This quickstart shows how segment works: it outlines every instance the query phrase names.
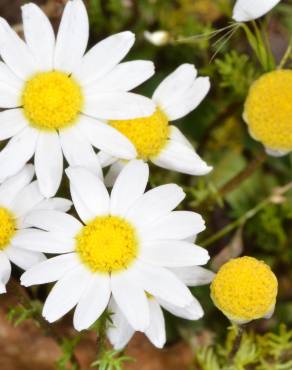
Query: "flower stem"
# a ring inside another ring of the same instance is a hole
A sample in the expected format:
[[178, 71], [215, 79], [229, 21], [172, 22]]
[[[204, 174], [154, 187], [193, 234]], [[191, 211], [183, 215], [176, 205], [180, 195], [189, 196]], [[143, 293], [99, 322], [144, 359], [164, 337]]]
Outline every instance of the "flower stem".
[[246, 221], [252, 218], [261, 210], [267, 205], [271, 203], [274, 203], [278, 201], [279, 197], [283, 196], [286, 192], [292, 189], [292, 181], [284, 186], [277, 188], [273, 190], [271, 195], [270, 195], [259, 203], [253, 208], [247, 212], [242, 216], [236, 220], [226, 226], [210, 237], [200, 243], [201, 247], [206, 247], [212, 244], [216, 241], [220, 239], [238, 227], [244, 225]]
[[241, 342], [243, 334], [243, 330], [244, 331], [242, 326], [238, 325], [236, 328], [237, 333], [233, 343], [233, 345], [228, 357], [228, 361], [230, 365], [233, 364], [234, 360], [235, 357], [240, 347]]

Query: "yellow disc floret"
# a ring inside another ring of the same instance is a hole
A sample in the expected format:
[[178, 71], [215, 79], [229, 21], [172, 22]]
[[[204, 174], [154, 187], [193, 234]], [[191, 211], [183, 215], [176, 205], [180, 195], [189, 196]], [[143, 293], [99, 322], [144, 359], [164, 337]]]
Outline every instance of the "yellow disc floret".
[[244, 118], [248, 124], [251, 135], [257, 140], [261, 141], [269, 149], [281, 151], [292, 151], [292, 70], [277, 70], [263, 75], [256, 81], [252, 85], [245, 103]]
[[158, 108], [151, 116], [147, 117], [128, 120], [116, 120], [110, 121], [110, 124], [123, 134], [135, 145], [139, 158], [146, 160], [157, 156], [164, 147], [167, 142], [169, 134], [169, 129], [168, 120], [165, 114]]
[[98, 216], [83, 227], [76, 237], [76, 250], [82, 262], [94, 272], [109, 273], [116, 272], [122, 270], [127, 269], [136, 258], [138, 254], [138, 241], [134, 227], [128, 222], [122, 218], [117, 216]]
[[34, 75], [31, 79], [26, 82], [22, 95], [21, 100], [25, 115], [32, 126], [39, 129], [48, 131], [57, 129], [61, 129], [73, 125], [82, 107], [83, 99], [81, 89], [78, 83], [71, 77], [62, 72], [54, 71], [52, 72], [45, 72]]
[[247, 322], [251, 320], [261, 318], [267, 316], [274, 308], [276, 300], [278, 285], [277, 280], [270, 267], [263, 262], [251, 257], [242, 257], [231, 260], [222, 266], [211, 285], [211, 295], [215, 304], [230, 320], [238, 322]]
[[12, 213], [7, 209], [3, 207], [0, 207], [0, 250], [4, 250], [9, 244], [16, 231], [16, 222], [14, 217]]

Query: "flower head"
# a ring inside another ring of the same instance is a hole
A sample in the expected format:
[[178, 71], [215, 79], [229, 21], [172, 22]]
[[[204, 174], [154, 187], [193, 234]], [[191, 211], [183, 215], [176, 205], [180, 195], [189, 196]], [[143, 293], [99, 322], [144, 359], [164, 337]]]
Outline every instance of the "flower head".
[[292, 70], [276, 70], [263, 75], [251, 85], [245, 104], [243, 116], [248, 126], [251, 135], [257, 140], [263, 143], [269, 154], [276, 155], [282, 155], [292, 150], [292, 132], [291, 128], [292, 116]]
[[26, 286], [57, 281], [44, 304], [43, 315], [50, 322], [57, 320], [77, 305], [74, 316], [74, 327], [79, 330], [87, 328], [95, 322], [107, 306], [111, 295], [134, 330], [145, 331], [149, 325], [149, 304], [147, 298], [148, 293], [180, 308], [186, 307], [194, 302], [194, 298], [182, 280], [170, 268], [204, 265], [209, 259], [208, 251], [185, 240], [204, 229], [204, 222], [198, 214], [192, 212], [172, 211], [185, 196], [181, 188], [173, 184], [160, 186], [144, 193], [148, 179], [148, 165], [140, 161], [133, 160], [125, 167], [118, 177], [110, 195], [102, 181], [90, 171], [79, 167], [67, 169], [73, 202], [82, 222], [67, 214], [54, 211], [49, 212], [39, 211], [30, 214], [26, 219], [27, 223], [40, 229], [24, 234], [20, 242], [28, 248], [38, 248], [39, 251], [61, 255], [37, 265], [23, 275], [21, 281]]
[[154, 72], [153, 63], [146, 61], [135, 61], [120, 63], [132, 47], [135, 37], [131, 32], [124, 32], [108, 37], [86, 52], [89, 32], [89, 24], [86, 9], [81, 0], [69, 0], [65, 7], [56, 39], [52, 27], [48, 19], [37, 5], [30, 3], [22, 7], [25, 42], [12, 30], [4, 19], [0, 17], [0, 54], [4, 62], [0, 62], [0, 108], [10, 108], [0, 113], [0, 140], [11, 139], [8, 144], [0, 153], [0, 181], [4, 180], [21, 169], [26, 162], [34, 155], [36, 172], [41, 192], [47, 197], [53, 196], [57, 191], [61, 181], [63, 170], [63, 153], [69, 165], [86, 167], [100, 174], [100, 166], [93, 147], [103, 150], [112, 155], [128, 160], [136, 156], [136, 150], [132, 143], [118, 131], [100, 120], [130, 119], [147, 116], [155, 111], [155, 106], [150, 99], [128, 92], [149, 78]]
[[0, 293], [6, 292], [6, 284], [10, 278], [11, 270], [11, 262], [23, 269], [27, 269], [37, 263], [46, 259], [42, 253], [33, 249], [29, 250], [21, 246], [21, 235], [29, 231], [28, 226], [25, 221], [25, 217], [31, 212], [36, 209], [45, 210], [51, 210], [56, 209], [60, 211], [67, 211], [71, 206], [71, 202], [61, 198], [53, 198], [46, 201], [40, 192], [37, 181], [30, 182], [34, 175], [34, 169], [32, 165], [26, 165], [19, 173], [5, 181], [0, 186]]
[[[198, 155], [193, 148], [191, 144], [177, 128], [169, 123], [183, 117], [189, 113], [199, 105], [209, 91], [210, 83], [208, 77], [197, 77], [197, 71], [193, 65], [189, 64], [183, 64], [161, 82], [153, 94], [152, 99], [156, 107], [155, 111], [152, 115], [128, 120], [110, 120], [108, 123], [128, 138], [134, 144], [137, 154], [137, 158], [152, 162], [158, 166], [168, 169], [192, 175], [205, 175], [213, 169], [205, 163]], [[111, 185], [125, 162], [117, 159], [109, 157], [106, 153], [100, 152], [99, 158], [103, 167], [113, 164], [106, 178], [107, 185]]]
[[267, 264], [252, 257], [244, 257], [233, 259], [222, 266], [215, 277], [211, 285], [211, 296], [215, 304], [231, 321], [239, 323], [245, 323], [255, 319], [264, 317], [268, 318], [272, 315], [275, 306], [278, 287], [277, 279]]
[[282, 0], [237, 0], [234, 7], [233, 12], [233, 19], [238, 22], [245, 22], [253, 20], [263, 16], [267, 13]]

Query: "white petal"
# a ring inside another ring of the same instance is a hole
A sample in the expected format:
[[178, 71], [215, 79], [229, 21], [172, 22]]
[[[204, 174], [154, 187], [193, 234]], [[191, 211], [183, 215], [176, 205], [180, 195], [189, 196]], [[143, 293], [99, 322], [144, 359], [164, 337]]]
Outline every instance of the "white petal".
[[167, 144], [159, 154], [158, 156], [152, 159], [152, 162], [161, 167], [164, 168], [192, 175], [205, 175], [209, 173], [212, 169], [212, 167], [207, 165], [199, 156], [195, 151], [188, 146], [177, 141], [169, 140]]
[[73, 323], [76, 330], [80, 331], [89, 328], [100, 316], [106, 308], [108, 304], [110, 297], [111, 292], [110, 285], [110, 278], [108, 274], [100, 275], [96, 274], [90, 278], [91, 280], [86, 287], [86, 289], [82, 295], [75, 310]]
[[45, 260], [46, 260], [46, 258], [44, 254], [39, 252], [24, 250], [26, 249], [19, 248], [15, 246], [11, 246], [5, 250], [5, 252], [13, 263], [19, 267], [24, 270], [26, 270], [39, 263]]
[[53, 29], [51, 24], [48, 18], [38, 6], [32, 3], [30, 3], [23, 6], [22, 7], [23, 28], [26, 42], [36, 61], [38, 66], [41, 70], [53, 70], [53, 59], [55, 44], [55, 37]]
[[10, 87], [4, 83], [3, 84], [0, 80], [0, 107], [3, 108], [15, 108], [19, 106], [20, 106], [19, 100], [18, 91], [13, 88]]
[[185, 239], [195, 234], [199, 233], [205, 229], [205, 223], [201, 216], [195, 212], [185, 211], [173, 211], [158, 220], [152, 224], [145, 227], [140, 233], [144, 240], [151, 240], [174, 239]]
[[142, 196], [146, 188], [149, 175], [149, 166], [142, 161], [135, 160], [131, 160], [124, 168], [118, 177], [113, 187], [111, 194], [111, 214], [123, 216], [134, 203], [138, 198]]
[[62, 179], [63, 167], [63, 158], [59, 136], [56, 132], [52, 132], [48, 133], [40, 133], [37, 143], [35, 155], [35, 165], [36, 173], [41, 193], [47, 198], [51, 197], [55, 195], [60, 185]]
[[188, 305], [193, 301], [193, 297], [191, 293], [187, 287], [170, 271], [164, 268], [150, 265], [140, 261], [138, 261], [131, 271], [132, 277], [136, 284], [139, 284], [146, 291], [156, 297], [158, 297], [168, 302], [181, 307]]
[[170, 121], [172, 121], [181, 118], [188, 114], [198, 106], [207, 94], [210, 88], [210, 82], [208, 77], [198, 77], [194, 82], [192, 86], [180, 95], [178, 95], [175, 101], [168, 101], [159, 105]]
[[145, 333], [149, 339], [156, 347], [161, 348], [163, 347], [166, 341], [165, 322], [164, 318], [163, 313], [158, 302], [154, 299], [148, 299], [150, 310], [150, 323], [149, 327], [145, 330]]
[[135, 331], [130, 325], [120, 309], [119, 308], [114, 300], [115, 299], [111, 299], [109, 306], [109, 311], [113, 313], [111, 316], [112, 323], [109, 327], [107, 331], [107, 335], [110, 341], [114, 348], [114, 349], [119, 350], [123, 349], [133, 336]]
[[91, 211], [85, 204], [77, 191], [76, 192], [71, 183], [70, 186], [70, 192], [74, 207], [77, 213], [80, 218], [85, 224], [89, 221], [93, 219], [96, 216]]
[[75, 248], [75, 241], [71, 238], [60, 233], [55, 233], [38, 230], [32, 229], [18, 231], [16, 235], [12, 240], [12, 245], [30, 250], [53, 254], [62, 253], [72, 252]]
[[74, 76], [78, 79], [83, 86], [93, 82], [110, 71], [125, 57], [135, 41], [135, 37], [133, 33], [126, 31], [111, 36], [101, 41], [88, 51], [74, 72]]
[[104, 151], [111, 155], [124, 159], [133, 159], [136, 155], [136, 150], [133, 144], [123, 135], [117, 130], [105, 123], [96, 120], [92, 118], [81, 115], [80, 122], [78, 126], [84, 135], [94, 147]]
[[107, 187], [113, 187], [119, 175], [125, 166], [127, 162], [125, 161], [119, 160], [112, 164], [110, 168], [105, 176], [104, 182]]
[[104, 215], [109, 213], [110, 204], [109, 195], [105, 186], [101, 180], [98, 177], [88, 170], [80, 167], [70, 167], [65, 171], [68, 177], [73, 188], [76, 192], [84, 204], [91, 213], [93, 217], [100, 215]]
[[94, 151], [92, 146], [88, 139], [78, 130], [74, 127], [70, 129], [61, 130], [59, 134], [62, 148], [65, 157], [70, 166], [81, 166], [90, 170], [95, 173], [100, 177], [102, 177], [102, 172], [100, 164], [96, 154]]
[[43, 315], [47, 321], [52, 322], [56, 321], [63, 316], [73, 308], [78, 302], [83, 293], [88, 285], [91, 276], [91, 272], [85, 270], [83, 266], [79, 266], [66, 273], [66, 275], [58, 281], [52, 289], [44, 305], [43, 311]]
[[17, 195], [25, 186], [29, 184], [34, 175], [34, 168], [31, 164], [24, 166], [22, 170], [18, 173], [4, 182], [0, 187], [0, 204], [3, 206], [10, 207], [11, 204]]
[[269, 12], [272, 8], [278, 4], [281, 0], [264, 0], [266, 1], [258, 0], [237, 0], [233, 10], [233, 19], [238, 22], [244, 22], [259, 18]]
[[0, 18], [0, 52], [1, 56], [4, 61], [15, 74], [21, 79], [25, 80], [36, 72], [36, 64], [34, 59], [28, 47], [24, 42], [9, 25], [3, 18]]
[[39, 203], [39, 204], [34, 207], [33, 206], [33, 210], [56, 210], [60, 211], [65, 212], [69, 211], [72, 205], [72, 202], [69, 200], [62, 198], [54, 197], [56, 198], [46, 199], [45, 199]]
[[27, 126], [27, 122], [23, 115], [22, 110], [20, 109], [10, 109], [4, 111], [0, 113], [0, 140], [5, 140], [14, 136], [17, 134]]
[[165, 309], [174, 315], [188, 320], [196, 320], [200, 319], [203, 315], [204, 313], [202, 308], [200, 304], [195, 297], [194, 299], [193, 297], [193, 301], [188, 305], [184, 307], [177, 307], [177, 306], [164, 301], [160, 299], [158, 299], [159, 304]]
[[151, 61], [136, 60], [119, 64], [115, 67], [107, 74], [103, 77], [95, 82], [86, 86], [85, 91], [86, 95], [94, 94], [96, 92], [104, 92], [125, 91], [129, 91], [133, 89], [141, 84], [145, 81], [149, 79], [154, 73], [154, 65]]
[[17, 75], [15, 75], [7, 65], [1, 61], [0, 62], [0, 83], [3, 83], [3, 85], [6, 85], [11, 88], [18, 92], [17, 94], [18, 98], [18, 105], [20, 105], [19, 99], [20, 97], [21, 92], [24, 86], [24, 81], [20, 79]]
[[161, 240], [157, 241], [148, 241], [143, 243], [143, 248], [141, 252], [141, 258], [142, 260], [154, 265], [163, 266], [173, 267], [178, 266], [182, 266], [203, 265], [207, 263], [210, 257], [207, 250], [203, 248], [197, 246], [184, 241], [174, 240]]
[[22, 217], [23, 216], [28, 212], [36, 205], [43, 200], [43, 196], [41, 195], [37, 181], [35, 181], [25, 186], [22, 190], [18, 192], [17, 196], [14, 199], [12, 204], [11, 205], [11, 210], [12, 208], [14, 214], [18, 217]]
[[185, 195], [181, 187], [174, 184], [169, 184], [165, 185], [162, 185], [151, 190], [147, 192], [138, 199], [129, 210], [126, 215], [127, 218], [133, 222], [136, 226], [141, 227], [150, 223], [164, 216], [171, 211], [184, 199]]
[[103, 92], [85, 96], [85, 104], [83, 112], [93, 117], [98, 117], [99, 119], [112, 120], [131, 119], [150, 116], [155, 111], [155, 105], [150, 99], [138, 94], [127, 92], [121, 92], [118, 91], [114, 92]]
[[32, 211], [27, 215], [25, 217], [25, 223], [30, 225], [30, 226], [38, 228], [46, 231], [55, 232], [60, 232], [65, 234], [70, 237], [74, 237], [80, 230], [83, 226], [77, 219], [70, 215], [59, 211], [53, 210], [35, 210], [37, 211]]
[[27, 287], [33, 285], [37, 285], [46, 283], [50, 283], [58, 280], [64, 277], [66, 273], [76, 267], [80, 264], [79, 260], [75, 253], [66, 254], [51, 258], [38, 264], [34, 266], [24, 273], [21, 277], [21, 284]]
[[0, 251], [0, 294], [6, 292], [6, 290], [5, 286], [9, 279], [11, 274], [11, 265], [9, 261], [9, 260], [4, 252]]
[[18, 134], [11, 139], [6, 146], [0, 153], [0, 183], [8, 177], [13, 175], [18, 172], [33, 155], [35, 151], [36, 143], [38, 136], [38, 132], [34, 129], [27, 127]]
[[87, 12], [84, 3], [80, 0], [72, 0], [68, 1], [64, 10], [59, 29], [56, 42], [54, 65], [55, 69], [70, 73], [71, 73], [80, 62], [86, 49], [89, 35], [89, 28]]
[[114, 157], [103, 151], [99, 151], [97, 155], [98, 160], [102, 168], [106, 167], [116, 162], [117, 158]]
[[164, 106], [171, 103], [175, 102], [179, 96], [183, 95], [190, 88], [194, 82], [197, 76], [197, 71], [194, 65], [185, 63], [180, 66], [173, 72], [166, 77], [159, 85], [156, 89], [153, 95], [154, 101], [159, 105]]
[[127, 273], [122, 273], [118, 274], [112, 274], [111, 281], [112, 293], [115, 300], [120, 309], [123, 313], [132, 327], [136, 330], [143, 331], [149, 326], [149, 307], [145, 292]]
[[191, 143], [177, 127], [173, 125], [171, 125], [169, 126], [170, 130], [170, 139], [177, 141], [192, 149], [193, 149], [193, 145]]
[[211, 271], [200, 266], [191, 266], [189, 267], [177, 267], [171, 268], [171, 271], [181, 280], [188, 286], [197, 286], [209, 284], [213, 279], [216, 275]]

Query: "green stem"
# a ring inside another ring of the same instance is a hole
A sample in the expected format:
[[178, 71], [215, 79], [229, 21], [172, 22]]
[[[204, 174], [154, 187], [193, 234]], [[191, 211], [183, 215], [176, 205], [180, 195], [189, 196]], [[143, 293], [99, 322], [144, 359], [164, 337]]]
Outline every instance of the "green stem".
[[277, 69], [281, 69], [284, 68], [284, 67], [287, 62], [292, 56], [292, 37], [291, 37], [287, 48], [285, 53], [282, 58], [277, 68]]
[[210, 237], [200, 243], [201, 247], [207, 247], [231, 232], [233, 230], [240, 226], [243, 226], [248, 220], [252, 218], [261, 210], [267, 205], [271, 203], [275, 202], [275, 197], [280, 197], [288, 191], [292, 189], [292, 181], [284, 186], [276, 189], [269, 196], [259, 203], [253, 208], [247, 212], [242, 216], [236, 220], [226, 226]]

